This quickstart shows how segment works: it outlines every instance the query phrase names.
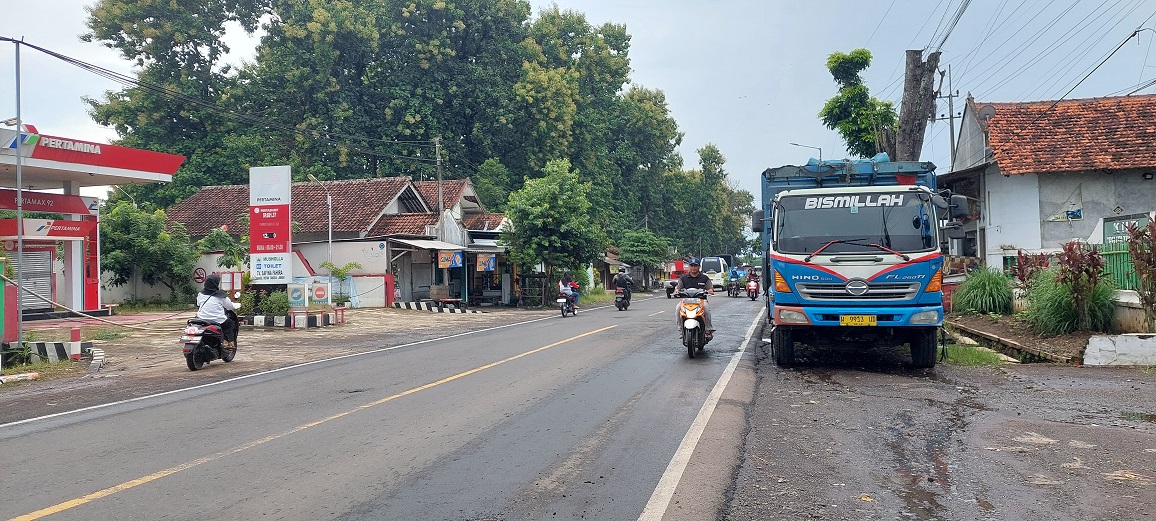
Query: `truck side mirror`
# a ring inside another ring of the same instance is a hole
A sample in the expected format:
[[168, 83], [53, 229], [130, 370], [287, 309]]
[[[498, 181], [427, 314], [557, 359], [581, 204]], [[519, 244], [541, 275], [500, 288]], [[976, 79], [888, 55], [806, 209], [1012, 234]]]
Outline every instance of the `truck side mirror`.
[[952, 221], [945, 224], [944, 229], [945, 235], [950, 239], [962, 239], [966, 237], [966, 232], [963, 230], [962, 225], [959, 221]]
[[763, 232], [764, 227], [764, 211], [760, 210], [757, 210], [751, 213], [751, 231], [757, 233]]
[[968, 217], [969, 213], [967, 199], [965, 196], [959, 194], [950, 196], [950, 217], [953, 219], [962, 219]]

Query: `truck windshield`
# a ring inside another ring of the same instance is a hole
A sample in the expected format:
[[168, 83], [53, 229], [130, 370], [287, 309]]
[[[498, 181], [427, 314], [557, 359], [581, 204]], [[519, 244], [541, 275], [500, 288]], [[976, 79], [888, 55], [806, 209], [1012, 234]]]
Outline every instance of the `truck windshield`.
[[906, 253], [928, 251], [936, 247], [934, 215], [930, 203], [922, 200], [916, 193], [872, 192], [787, 196], [780, 199], [775, 218], [776, 228], [775, 239], [777, 252], [797, 254], [812, 253], [831, 241], [844, 240], [850, 242], [830, 244], [820, 255], [844, 253], [878, 253], [880, 248], [868, 246], [872, 243], [900, 252]]

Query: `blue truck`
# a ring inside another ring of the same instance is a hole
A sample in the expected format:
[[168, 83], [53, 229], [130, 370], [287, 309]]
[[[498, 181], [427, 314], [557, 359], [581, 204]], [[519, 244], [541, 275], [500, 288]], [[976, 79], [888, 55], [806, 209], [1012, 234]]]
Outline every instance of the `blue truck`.
[[944, 237], [958, 238], [962, 235], [959, 219], [966, 215], [966, 200], [963, 196], [938, 193], [933, 163], [912, 161], [892, 162], [885, 153], [870, 159], [817, 161], [812, 158], [806, 165], [771, 168], [762, 173], [761, 209], [752, 216], [752, 230], [761, 233], [767, 294], [768, 321], [772, 323], [771, 354], [775, 364], [786, 367], [795, 363], [796, 344], [849, 346], [910, 345], [913, 367], [928, 368], [935, 366], [937, 334], [943, 320], [941, 243]]

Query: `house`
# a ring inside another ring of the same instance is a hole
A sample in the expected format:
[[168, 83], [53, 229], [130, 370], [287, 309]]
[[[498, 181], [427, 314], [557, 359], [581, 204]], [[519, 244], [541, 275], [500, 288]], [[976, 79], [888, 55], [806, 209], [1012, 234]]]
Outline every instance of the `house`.
[[966, 238], [952, 243], [951, 254], [978, 257], [989, 267], [1007, 267], [1013, 263], [1019, 249], [1031, 251], [1055, 251], [1072, 239], [1103, 243], [1105, 226], [1148, 216], [1156, 206], [1156, 103], [1156, 95], [1013, 103], [977, 102], [968, 96], [951, 171], [939, 177], [940, 185], [970, 198], [973, 221], [965, 224]]
[[[352, 271], [353, 285], [348, 291], [354, 305], [388, 305], [396, 297], [406, 301], [467, 294], [471, 269], [466, 263], [450, 265], [452, 259], [476, 258], [476, 254], [467, 258], [472, 239], [464, 223], [477, 215], [486, 215], [489, 222], [500, 222], [504, 216], [485, 213], [468, 179], [442, 182], [442, 211], [438, 211], [438, 182], [414, 182], [406, 177], [292, 183], [291, 188], [291, 218], [293, 223], [294, 281], [327, 277], [325, 270], [316, 270], [327, 259], [337, 266], [356, 261], [363, 267]], [[169, 210], [167, 220], [184, 224], [193, 240], [206, 236], [215, 228], [223, 228], [235, 237], [248, 233], [249, 185], [208, 186]]]

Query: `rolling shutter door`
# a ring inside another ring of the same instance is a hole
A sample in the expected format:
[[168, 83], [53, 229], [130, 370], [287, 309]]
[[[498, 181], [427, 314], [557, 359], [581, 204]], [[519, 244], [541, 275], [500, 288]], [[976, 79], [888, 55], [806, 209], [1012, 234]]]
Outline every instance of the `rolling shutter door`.
[[22, 269], [21, 277], [23, 282], [24, 289], [21, 293], [21, 309], [26, 312], [53, 311], [53, 305], [45, 302], [28, 291], [36, 293], [47, 298], [53, 299], [52, 291], [53, 267], [53, 251], [24, 251], [21, 259], [15, 252], [10, 252], [13, 263], [14, 275], [18, 266]]

